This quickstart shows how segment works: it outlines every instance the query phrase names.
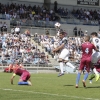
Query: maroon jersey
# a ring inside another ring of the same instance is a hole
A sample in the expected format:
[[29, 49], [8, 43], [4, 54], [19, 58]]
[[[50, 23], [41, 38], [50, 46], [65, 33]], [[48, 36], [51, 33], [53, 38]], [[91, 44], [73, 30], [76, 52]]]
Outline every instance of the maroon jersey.
[[82, 52], [82, 58], [84, 58], [91, 57], [93, 49], [95, 49], [95, 46], [89, 42], [86, 42], [82, 44], [82, 50], [83, 54]]
[[96, 68], [96, 69], [100, 74], [100, 60], [98, 60], [98, 61], [95, 65], [94, 63], [94, 68]]
[[21, 76], [24, 72], [28, 72], [28, 71], [18, 68], [15, 72], [15, 74]]
[[83, 70], [86, 65], [86, 69], [88, 73], [90, 71], [91, 57], [93, 49], [95, 49], [95, 46], [89, 42], [84, 42], [86, 43], [82, 44], [82, 53], [83, 51], [82, 58], [80, 64], [79, 70]]

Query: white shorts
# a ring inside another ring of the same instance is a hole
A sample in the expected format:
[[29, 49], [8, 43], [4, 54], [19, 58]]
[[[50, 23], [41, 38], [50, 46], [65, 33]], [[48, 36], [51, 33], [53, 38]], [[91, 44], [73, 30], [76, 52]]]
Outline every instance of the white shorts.
[[69, 50], [67, 50], [66, 48], [62, 50], [59, 56], [59, 59], [68, 60], [69, 58]]
[[100, 58], [100, 52], [96, 52], [92, 54], [91, 62], [93, 63], [97, 63], [97, 62]]

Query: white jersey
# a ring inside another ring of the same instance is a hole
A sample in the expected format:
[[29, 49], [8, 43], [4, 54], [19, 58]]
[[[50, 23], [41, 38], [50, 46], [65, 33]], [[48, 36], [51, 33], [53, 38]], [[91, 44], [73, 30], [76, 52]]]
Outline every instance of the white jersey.
[[97, 63], [100, 58], [100, 39], [98, 37], [94, 37], [92, 40], [92, 41], [94, 44], [99, 50], [99, 52], [93, 51], [92, 57], [91, 60], [92, 63]]
[[62, 49], [67, 48], [68, 48], [68, 42], [66, 37], [65, 37], [59, 41], [59, 45], [60, 45], [64, 44], [64, 48]]
[[94, 37], [92, 40], [92, 41], [96, 48], [97, 47], [99, 50], [100, 52], [100, 39], [98, 37]]

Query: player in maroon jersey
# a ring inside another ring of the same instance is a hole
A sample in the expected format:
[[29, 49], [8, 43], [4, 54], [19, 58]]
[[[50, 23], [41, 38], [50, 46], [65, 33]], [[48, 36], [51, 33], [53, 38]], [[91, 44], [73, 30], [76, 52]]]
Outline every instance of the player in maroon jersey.
[[[97, 63], [93, 64], [93, 69], [94, 67], [99, 74], [100, 72], [100, 58]], [[92, 76], [89, 78], [90, 82], [91, 83], [92, 83], [92, 79], [95, 78], [95, 74], [94, 73], [90, 75]]]
[[16, 66], [18, 67], [14, 66], [13, 69], [14, 74], [12, 75], [11, 80], [11, 84], [13, 84], [13, 80], [16, 75], [20, 76], [20, 78], [18, 84], [19, 85], [30, 85], [31, 87], [32, 84], [30, 79], [31, 75], [30, 74], [27, 70], [19, 68], [21, 67], [19, 66], [20, 67]]
[[94, 68], [96, 68], [96, 69], [100, 74], [100, 58], [96, 64], [94, 64]]
[[83, 86], [86, 87], [86, 84], [85, 84], [87, 77], [88, 79], [88, 74], [90, 70], [91, 58], [93, 49], [97, 51], [99, 50], [93, 45], [93, 44], [89, 42], [90, 38], [90, 36], [85, 36], [84, 41], [85, 39], [85, 43], [82, 44], [81, 47], [83, 54], [82, 52], [82, 56], [80, 64], [79, 69], [76, 80], [76, 88], [78, 88], [78, 86], [81, 74], [84, 69], [84, 67], [86, 67], [86, 71], [87, 71], [84, 76], [84, 78], [82, 82], [83, 82]]

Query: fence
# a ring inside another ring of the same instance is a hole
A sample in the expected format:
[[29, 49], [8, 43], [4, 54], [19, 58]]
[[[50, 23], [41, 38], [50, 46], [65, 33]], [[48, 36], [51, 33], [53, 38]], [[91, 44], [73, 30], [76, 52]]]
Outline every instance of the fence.
[[49, 33], [49, 35], [54, 36], [52, 35], [56, 35], [56, 29], [54, 28], [49, 28], [37, 27], [32, 27], [24, 26], [20, 26], [21, 32], [22, 33], [24, 33], [27, 28], [30, 32], [32, 37], [35, 33], [38, 33], [40, 35], [46, 34], [47, 30]]
[[[53, 66], [58, 66], [58, 64], [54, 64], [52, 65], [51, 63], [45, 64], [47, 63], [42, 64], [38, 62], [37, 64], [27, 63], [22, 63], [22, 64], [26, 70], [28, 70], [33, 73], [44, 72], [56, 72], [57, 71], [55, 67]], [[7, 68], [9, 64], [5, 63], [0, 63], [0, 72], [3, 72], [5, 68]], [[52, 60], [51, 58], [50, 61]]]

